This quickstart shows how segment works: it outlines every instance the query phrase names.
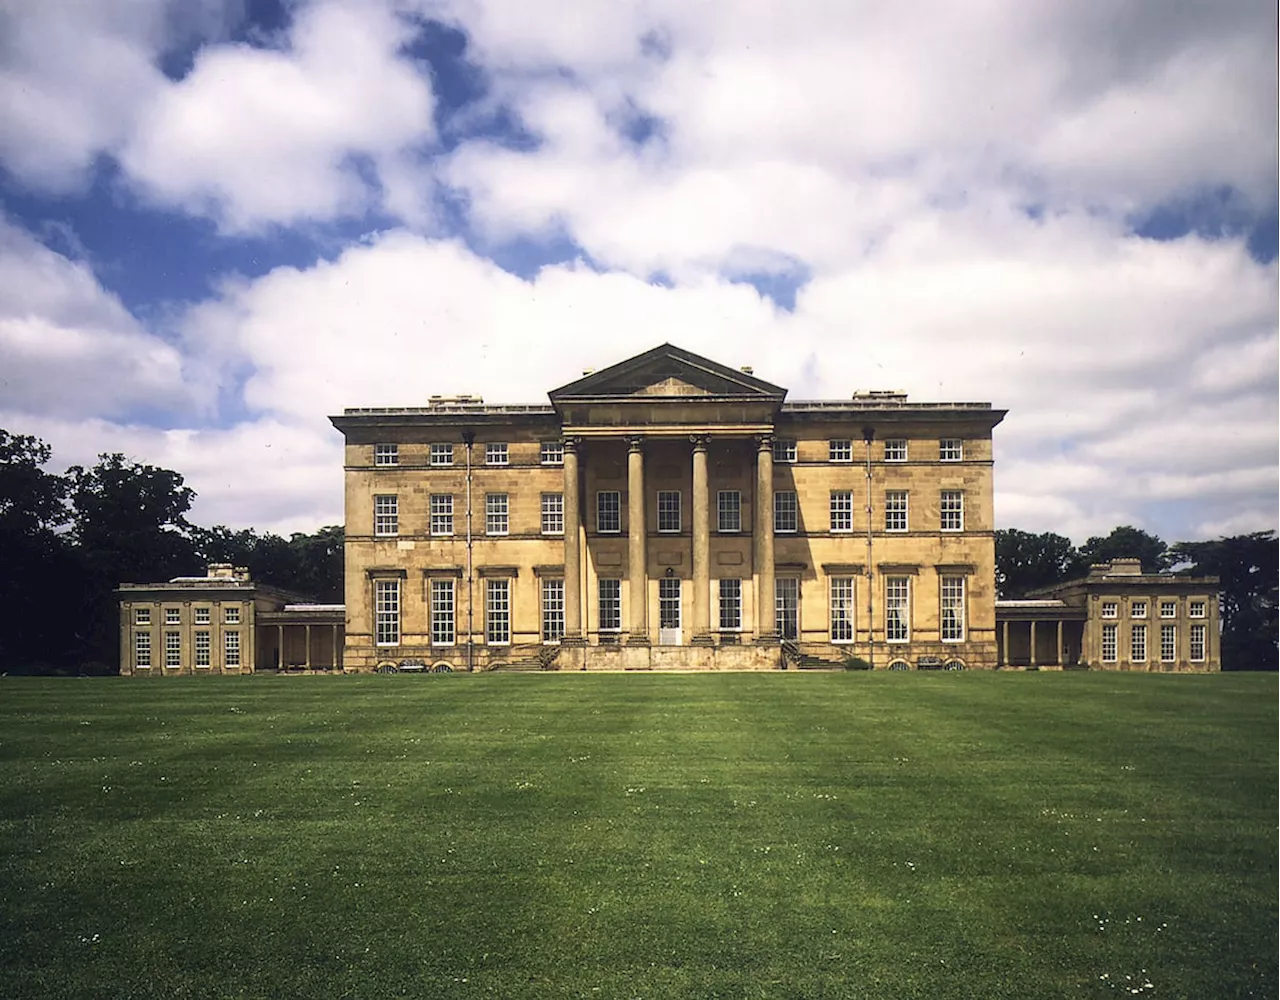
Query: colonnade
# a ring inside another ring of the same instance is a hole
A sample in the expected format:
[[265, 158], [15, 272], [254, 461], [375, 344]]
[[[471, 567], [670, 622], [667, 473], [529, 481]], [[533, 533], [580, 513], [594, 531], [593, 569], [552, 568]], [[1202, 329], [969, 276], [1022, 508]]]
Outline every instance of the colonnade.
[[[629, 644], [643, 645], [649, 642], [648, 606], [647, 509], [644, 436], [627, 436], [628, 542]], [[776, 636], [773, 611], [775, 570], [773, 519], [773, 438], [768, 435], [756, 435], [756, 479], [752, 529], [756, 594], [756, 639], [771, 642]], [[691, 598], [692, 644], [711, 642], [710, 564], [711, 504], [708, 464], [709, 435], [691, 435], [692, 507], [692, 593]], [[581, 466], [579, 451], [582, 439], [569, 435], [564, 441], [563, 476], [565, 615], [564, 644], [585, 643], [582, 617]]]

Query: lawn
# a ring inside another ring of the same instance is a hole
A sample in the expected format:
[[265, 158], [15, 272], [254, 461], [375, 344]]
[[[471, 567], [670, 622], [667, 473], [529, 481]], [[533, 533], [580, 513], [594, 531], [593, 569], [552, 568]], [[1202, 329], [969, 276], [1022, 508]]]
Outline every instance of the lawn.
[[1277, 675], [887, 674], [539, 675], [0, 680], [0, 997], [18, 997], [884, 998], [1275, 997], [1277, 988]]

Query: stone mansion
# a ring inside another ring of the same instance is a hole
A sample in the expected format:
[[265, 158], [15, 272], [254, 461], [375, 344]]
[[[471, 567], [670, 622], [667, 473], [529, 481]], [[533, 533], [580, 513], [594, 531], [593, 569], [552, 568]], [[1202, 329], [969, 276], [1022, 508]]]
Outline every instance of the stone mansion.
[[1120, 560], [1023, 600], [995, 601], [992, 434], [1006, 413], [984, 402], [912, 403], [900, 392], [867, 392], [842, 400], [788, 401], [785, 388], [671, 345], [664, 345], [550, 391], [547, 404], [493, 406], [471, 396], [433, 397], [421, 408], [350, 408], [330, 420], [345, 437], [345, 605], [320, 605], [252, 581], [236, 567], [212, 567], [206, 577], [120, 586], [122, 674], [238, 673], [279, 670], [473, 670], [532, 666], [579, 670], [712, 669], [866, 666], [878, 669], [1061, 668], [1074, 666], [1134, 670], [1220, 670], [1218, 580], [1143, 573], [1136, 560]]
[[407, 659], [467, 670], [553, 657], [561, 669], [776, 668], [788, 657], [836, 664], [855, 656], [875, 665], [992, 667], [997, 664], [992, 496], [992, 430], [1005, 415], [987, 403], [912, 403], [899, 393], [869, 393], [838, 401], [786, 401], [786, 389], [674, 346], [664, 345], [551, 391], [548, 405], [487, 406], [469, 397], [437, 397], [421, 408], [349, 409], [331, 419], [346, 439], [346, 669], [371, 669]]

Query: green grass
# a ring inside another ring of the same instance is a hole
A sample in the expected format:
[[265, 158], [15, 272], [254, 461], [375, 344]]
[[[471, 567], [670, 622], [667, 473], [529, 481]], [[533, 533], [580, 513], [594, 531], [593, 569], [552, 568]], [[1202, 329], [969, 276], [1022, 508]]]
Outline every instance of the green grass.
[[1277, 986], [1277, 679], [1274, 675], [883, 674], [571, 675], [0, 681], [0, 997], [358, 997], [811, 998], [1275, 997]]

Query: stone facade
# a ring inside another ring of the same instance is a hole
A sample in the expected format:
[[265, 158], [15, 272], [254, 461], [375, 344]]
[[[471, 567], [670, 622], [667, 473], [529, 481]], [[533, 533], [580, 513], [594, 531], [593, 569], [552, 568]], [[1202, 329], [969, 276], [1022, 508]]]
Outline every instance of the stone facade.
[[301, 596], [252, 581], [244, 569], [221, 564], [210, 565], [205, 577], [182, 577], [157, 584], [123, 583], [115, 592], [120, 606], [120, 674], [127, 676], [162, 676], [252, 673], [264, 669], [341, 670], [343, 645], [343, 607], [308, 604]]
[[992, 431], [1005, 414], [986, 403], [912, 403], [898, 393], [871, 393], [837, 401], [786, 402], [786, 390], [668, 344], [549, 392], [550, 405], [490, 406], [466, 397], [434, 398], [426, 408], [348, 409], [331, 421], [345, 435], [346, 670], [367, 670], [420, 661], [459, 670], [553, 663], [563, 669], [766, 669], [860, 658], [876, 666], [997, 666], [992, 489]]
[[1077, 666], [1108, 670], [1205, 672], [1220, 670], [1219, 578], [1143, 573], [1138, 559], [1118, 559], [1093, 566], [1085, 577], [1035, 591], [1024, 600], [998, 602], [1001, 666], [1051, 668]]

